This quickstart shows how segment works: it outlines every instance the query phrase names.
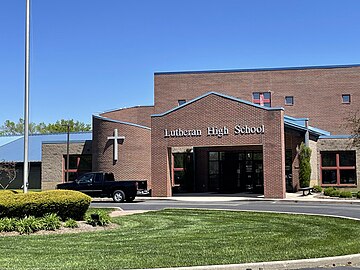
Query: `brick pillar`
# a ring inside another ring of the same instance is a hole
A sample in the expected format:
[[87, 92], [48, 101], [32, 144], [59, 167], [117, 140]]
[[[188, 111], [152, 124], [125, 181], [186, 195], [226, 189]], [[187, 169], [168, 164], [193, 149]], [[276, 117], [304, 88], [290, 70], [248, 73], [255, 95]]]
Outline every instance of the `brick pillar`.
[[265, 198], [286, 198], [285, 171], [285, 140], [283, 111], [279, 111], [277, 112], [273, 112], [268, 116], [273, 118], [277, 118], [277, 121], [274, 121], [274, 126], [267, 130], [265, 134], [265, 140], [263, 150], [264, 178], [264, 194]]

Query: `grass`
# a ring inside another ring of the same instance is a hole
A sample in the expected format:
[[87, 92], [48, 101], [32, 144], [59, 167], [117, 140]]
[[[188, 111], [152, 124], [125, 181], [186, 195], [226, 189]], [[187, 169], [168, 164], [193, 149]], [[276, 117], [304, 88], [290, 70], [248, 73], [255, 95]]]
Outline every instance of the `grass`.
[[360, 225], [358, 221], [335, 218], [299, 215], [241, 212], [202, 210], [180, 210], [165, 210], [116, 218], [112, 220], [120, 225], [117, 229], [89, 233], [58, 235], [0, 237], [1, 254], [0, 259], [1, 269], [119, 269], [165, 267], [237, 263], [310, 258], [360, 253]]

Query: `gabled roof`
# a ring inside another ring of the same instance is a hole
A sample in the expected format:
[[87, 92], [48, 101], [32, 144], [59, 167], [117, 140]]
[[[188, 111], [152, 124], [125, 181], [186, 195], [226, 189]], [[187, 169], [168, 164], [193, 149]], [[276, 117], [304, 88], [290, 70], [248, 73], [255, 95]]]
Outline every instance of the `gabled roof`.
[[[220, 93], [216, 92], [209, 92], [185, 103], [179, 106], [160, 114], [150, 115], [153, 117], [161, 117], [183, 108], [206, 97], [210, 95], [214, 95], [231, 100], [237, 102], [255, 107], [260, 109], [269, 111], [278, 110], [285, 110], [281, 107], [267, 107], [258, 105], [251, 102], [240, 99]], [[284, 123], [285, 127], [291, 128], [305, 132], [308, 129], [311, 135], [320, 136], [324, 135], [326, 136], [330, 135], [330, 132], [317, 128], [310, 126], [306, 127], [306, 122], [310, 119], [306, 118], [296, 118], [284, 115]]]
[[[43, 134], [29, 135], [29, 162], [40, 162], [42, 153], [41, 152], [42, 147], [42, 143], [67, 143], [67, 133], [60, 133], [58, 134]], [[5, 144], [0, 144], [0, 162], [4, 160], [7, 161], [23, 162], [24, 158], [24, 136], [10, 136], [13, 137], [17, 137]], [[92, 139], [92, 132], [81, 132], [77, 133], [70, 133], [70, 142], [81, 142]], [[0, 142], [7, 140], [4, 138], [9, 136], [0, 136]]]
[[227, 99], [237, 102], [252, 106], [263, 110], [273, 111], [274, 110], [285, 110], [281, 107], [267, 107], [258, 105], [251, 102], [240, 99], [217, 92], [211, 91], [200, 96], [181, 105], [174, 108], [165, 112], [164, 113], [151, 115], [153, 117], [161, 117], [171, 113], [184, 107], [188, 106], [188, 105], [196, 102], [208, 96], [213, 95], [214, 95]]

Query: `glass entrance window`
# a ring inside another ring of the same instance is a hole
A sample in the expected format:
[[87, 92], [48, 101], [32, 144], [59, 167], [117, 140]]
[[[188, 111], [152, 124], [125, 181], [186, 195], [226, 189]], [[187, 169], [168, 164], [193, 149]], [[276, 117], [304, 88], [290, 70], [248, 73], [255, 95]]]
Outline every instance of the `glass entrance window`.
[[356, 175], [356, 164], [355, 151], [343, 151], [337, 152], [325, 151], [321, 153], [321, 181], [322, 185], [329, 186], [356, 186], [357, 182]]
[[[73, 181], [78, 177], [84, 174], [84, 173], [91, 172], [92, 170], [92, 156], [90, 155], [69, 155], [69, 168], [66, 168], [67, 164], [67, 155], [63, 155], [63, 178], [65, 182], [69, 181]], [[69, 172], [69, 179], [67, 179], [67, 172]]]

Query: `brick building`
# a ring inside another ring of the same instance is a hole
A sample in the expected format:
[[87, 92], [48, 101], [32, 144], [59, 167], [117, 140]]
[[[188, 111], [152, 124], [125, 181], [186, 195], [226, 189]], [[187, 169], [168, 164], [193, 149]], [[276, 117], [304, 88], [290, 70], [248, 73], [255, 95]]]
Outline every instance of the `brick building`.
[[171, 196], [175, 192], [247, 192], [262, 193], [269, 198], [284, 198], [286, 192], [296, 191], [299, 187], [299, 167], [297, 148], [303, 141], [312, 148], [311, 164], [312, 168], [311, 185], [318, 184], [324, 186], [357, 187], [360, 171], [357, 165], [360, 161], [360, 151], [350, 147], [350, 131], [346, 124], [345, 118], [360, 108], [360, 64], [349, 66], [335, 66], [239, 70], [154, 73], [154, 106], [141, 106], [116, 110], [93, 116], [92, 155], [92, 170], [97, 171], [113, 172], [117, 180], [146, 180], [153, 196]]

